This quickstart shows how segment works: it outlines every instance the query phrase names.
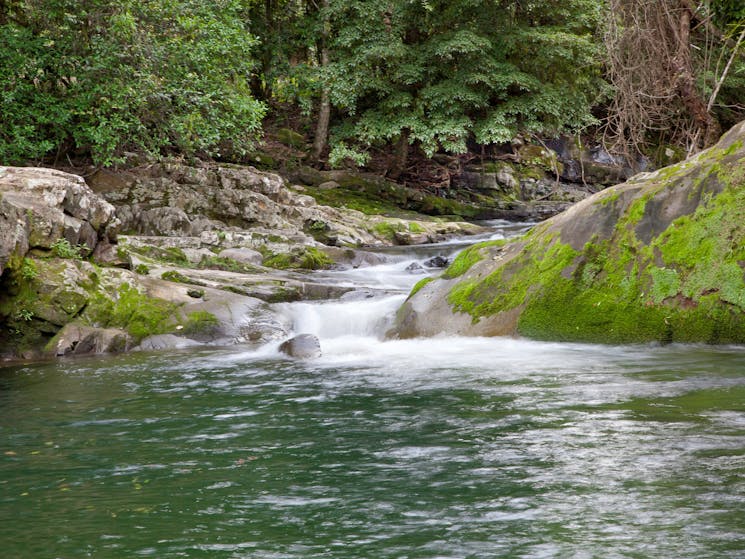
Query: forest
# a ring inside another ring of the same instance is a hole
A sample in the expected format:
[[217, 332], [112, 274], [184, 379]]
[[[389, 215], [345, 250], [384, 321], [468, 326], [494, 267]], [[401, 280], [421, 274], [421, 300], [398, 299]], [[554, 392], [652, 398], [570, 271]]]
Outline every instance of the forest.
[[308, 162], [320, 167], [362, 166], [396, 179], [406, 173], [412, 159], [499, 149], [523, 138], [551, 138], [563, 134], [600, 141], [611, 151], [633, 158], [641, 154], [652, 158], [661, 149], [673, 150], [681, 158], [711, 145], [726, 128], [745, 117], [745, 5], [738, 0], [215, 0], [5, 0], [0, 8], [0, 163], [58, 165], [83, 159], [101, 167], [124, 163], [127, 152], [156, 157], [168, 155], [246, 163], [259, 142], [282, 129], [291, 129], [308, 142]]

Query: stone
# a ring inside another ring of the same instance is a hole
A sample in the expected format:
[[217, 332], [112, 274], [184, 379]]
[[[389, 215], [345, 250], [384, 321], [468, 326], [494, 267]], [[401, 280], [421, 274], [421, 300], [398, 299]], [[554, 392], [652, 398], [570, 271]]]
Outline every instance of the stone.
[[124, 331], [112, 328], [99, 328], [71, 323], [64, 326], [48, 345], [47, 352], [54, 356], [100, 354], [105, 353], [117, 353], [125, 351], [130, 348], [132, 341], [131, 337]]
[[318, 188], [322, 190], [329, 190], [336, 189], [340, 187], [339, 183], [335, 181], [326, 181], [318, 185]]
[[161, 334], [144, 338], [134, 350], [137, 351], [151, 351], [171, 349], [183, 349], [202, 345], [197, 341], [171, 334]]
[[291, 357], [302, 359], [308, 359], [317, 358], [322, 355], [319, 339], [315, 335], [309, 334], [300, 334], [280, 344], [279, 351]]
[[424, 273], [425, 271], [423, 267], [418, 263], [417, 262], [413, 262], [406, 267], [405, 270], [406, 271], [410, 273]]
[[220, 258], [224, 258], [236, 261], [237, 262], [243, 264], [255, 266], [261, 266], [263, 259], [263, 255], [258, 251], [247, 248], [229, 248], [221, 251], [218, 255]]
[[745, 165], [745, 121], [723, 136], [717, 145], [681, 163], [632, 178], [626, 182], [599, 192], [535, 227], [531, 234], [506, 243], [484, 243], [462, 251], [458, 275], [437, 279], [421, 287], [398, 311], [392, 335], [399, 337], [428, 336], [443, 334], [487, 336], [519, 335], [537, 339], [605, 343], [686, 343], [745, 344], [745, 191], [742, 187], [742, 170]]
[[425, 261], [424, 264], [425, 267], [434, 268], [443, 268], [447, 267], [450, 263], [449, 259], [440, 255], [431, 258]]
[[48, 250], [63, 237], [73, 245], [84, 244], [89, 251], [94, 251], [99, 241], [111, 242], [115, 240], [119, 225], [114, 207], [92, 191], [80, 177], [52, 169], [7, 167], [0, 166], [0, 274], [11, 257], [23, 257], [28, 250], [35, 248]]

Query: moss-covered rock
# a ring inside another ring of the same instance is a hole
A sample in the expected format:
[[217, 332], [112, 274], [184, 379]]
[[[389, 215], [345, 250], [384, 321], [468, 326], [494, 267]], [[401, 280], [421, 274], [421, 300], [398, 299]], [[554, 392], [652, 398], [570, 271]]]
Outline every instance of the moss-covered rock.
[[462, 253], [439, 280], [423, 286], [400, 309], [395, 333], [400, 336], [429, 335], [445, 332], [476, 335], [519, 334], [539, 339], [621, 343], [658, 341], [664, 342], [745, 343], [745, 122], [727, 133], [715, 147], [681, 163], [653, 173], [638, 176], [621, 185], [603, 191], [533, 229], [527, 236], [510, 243], [481, 243]]

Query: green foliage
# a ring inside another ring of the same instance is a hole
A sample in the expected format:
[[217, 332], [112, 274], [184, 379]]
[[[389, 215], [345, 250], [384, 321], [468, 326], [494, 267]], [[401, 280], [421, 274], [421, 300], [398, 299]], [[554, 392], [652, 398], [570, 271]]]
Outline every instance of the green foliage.
[[23, 279], [27, 281], [31, 281], [38, 277], [38, 269], [36, 263], [32, 260], [28, 258], [24, 258], [22, 262], [21, 267], [19, 271], [20, 275]]
[[519, 132], [549, 133], [582, 127], [595, 121], [589, 111], [603, 88], [599, 72], [601, 60], [600, 51], [592, 36], [600, 14], [600, 3], [593, 0], [577, 0], [559, 3], [547, 0], [524, 3], [498, 3], [481, 0], [452, 2], [440, 1], [418, 2], [379, 0], [331, 1], [329, 15], [334, 33], [331, 65], [321, 70], [322, 79], [329, 85], [333, 102], [348, 117], [335, 131], [338, 151], [348, 150], [344, 140], [351, 139], [363, 149], [376, 143], [405, 141], [418, 144], [429, 155], [439, 150], [457, 153], [466, 151], [466, 140], [472, 136], [480, 143], [500, 143], [512, 140]]
[[247, 28], [240, 0], [222, 0], [215, 2], [191, 2], [187, 0], [158, 0], [151, 2], [92, 0], [83, 5], [69, 0], [44, 0], [36, 3], [24, 3], [12, 18], [0, 20], [0, 122], [0, 162], [12, 163], [70, 151], [89, 153], [97, 164], [109, 165], [121, 160], [125, 150], [137, 150], [155, 154], [175, 150], [188, 154], [222, 155], [246, 153], [256, 137], [266, 108], [251, 96], [247, 83], [254, 64], [250, 55], [256, 41]]
[[143, 275], [148, 275], [149, 271], [149, 267], [147, 265], [140, 263], [135, 266], [133, 271], [138, 274]]
[[66, 238], [60, 238], [51, 246], [52, 252], [56, 257], [67, 259], [74, 259], [78, 260], [82, 259], [81, 247], [72, 245]]

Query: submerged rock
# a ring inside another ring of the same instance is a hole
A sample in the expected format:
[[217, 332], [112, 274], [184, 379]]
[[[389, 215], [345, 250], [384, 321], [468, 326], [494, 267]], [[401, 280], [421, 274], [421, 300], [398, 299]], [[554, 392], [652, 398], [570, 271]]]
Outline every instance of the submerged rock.
[[745, 343], [745, 121], [728, 132], [716, 146], [686, 161], [654, 172], [635, 176], [626, 183], [604, 190], [540, 225], [518, 240], [483, 242], [462, 252], [440, 279], [420, 286], [399, 311], [392, 335], [400, 337], [426, 336], [444, 333], [467, 335], [523, 335], [539, 339], [621, 343], [658, 341], [673, 342]]
[[309, 334], [300, 334], [282, 343], [279, 347], [279, 351], [288, 355], [288, 356], [302, 359], [317, 358], [322, 354], [319, 340], [315, 335]]

